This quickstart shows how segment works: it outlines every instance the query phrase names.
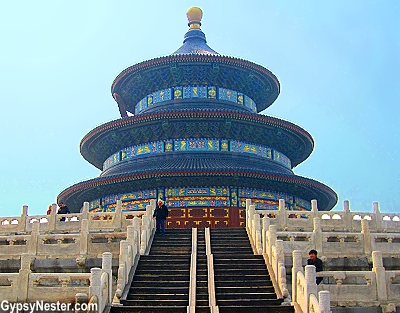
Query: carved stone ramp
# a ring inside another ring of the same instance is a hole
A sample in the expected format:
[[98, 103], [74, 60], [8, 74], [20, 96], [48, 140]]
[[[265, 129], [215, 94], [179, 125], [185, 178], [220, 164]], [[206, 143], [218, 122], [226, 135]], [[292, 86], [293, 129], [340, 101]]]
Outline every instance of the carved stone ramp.
[[288, 306], [281, 305], [284, 300], [277, 297], [262, 255], [254, 255], [248, 236], [244, 228], [230, 228], [228, 229], [211, 229], [211, 249], [214, 259], [214, 270], [216, 302], [220, 313], [231, 312], [239, 313], [243, 312], [248, 313], [256, 312], [293, 313], [295, 308]]
[[126, 299], [121, 299], [122, 306], [118, 307], [114, 306], [111, 310], [113, 313], [132, 312], [155, 313], [172, 312], [177, 313], [184, 312], [186, 313], [189, 300], [189, 289], [192, 233], [192, 229], [168, 229], [165, 235], [155, 234], [153, 242], [149, 254], [141, 256], [137, 267]]

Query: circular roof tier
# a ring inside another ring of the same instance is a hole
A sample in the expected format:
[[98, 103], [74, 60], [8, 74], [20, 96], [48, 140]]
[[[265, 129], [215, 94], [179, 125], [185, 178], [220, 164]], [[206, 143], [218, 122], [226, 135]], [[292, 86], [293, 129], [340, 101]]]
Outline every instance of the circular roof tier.
[[302, 128], [292, 123], [276, 118], [258, 114], [246, 113], [238, 111], [191, 110], [172, 112], [159, 112], [152, 114], [145, 114], [112, 121], [99, 126], [88, 133], [81, 141], [80, 148], [82, 156], [89, 162], [102, 171], [104, 161], [114, 153], [131, 145], [165, 139], [202, 138], [215, 138], [242, 140], [265, 145], [278, 150], [289, 158], [293, 167], [304, 161], [312, 152], [314, 143], [310, 134]]
[[[148, 188], [191, 186], [214, 186], [219, 185], [258, 188], [289, 193], [308, 201], [315, 199], [318, 201], [319, 210], [326, 211], [331, 209], [337, 202], [337, 194], [327, 186], [317, 181], [295, 175], [265, 172], [261, 170], [250, 169], [243, 166], [239, 167], [233, 162], [226, 161], [224, 169], [206, 169], [194, 166], [195, 161], [166, 159], [143, 171], [138, 171], [124, 174], [100, 177], [76, 184], [66, 189], [60, 193], [57, 200], [65, 202], [73, 212], [79, 212], [84, 202], [103, 197], [110, 194], [140, 190]], [[218, 163], [220, 167], [223, 162]]]
[[222, 154], [218, 151], [196, 152], [182, 151], [168, 154], [150, 155], [140, 156], [134, 159], [126, 160], [109, 168], [101, 173], [101, 177], [111, 176], [132, 173], [143, 173], [148, 171], [161, 170], [169, 171], [202, 170], [216, 170], [227, 171], [236, 169], [246, 171], [259, 171], [278, 174], [289, 175], [293, 175], [293, 172], [287, 167], [272, 160], [252, 155], [247, 155], [236, 153]]
[[171, 87], [193, 85], [213, 86], [231, 89], [249, 96], [256, 104], [257, 113], [263, 110], [272, 104], [279, 95], [280, 87], [279, 82], [272, 72], [261, 66], [251, 62], [237, 58], [218, 55], [205, 55], [190, 54], [186, 55], [171, 55], [150, 60], [139, 63], [128, 68], [118, 75], [112, 85], [111, 91], [115, 100], [117, 101], [121, 109], [134, 113], [136, 104], [142, 99], [149, 94], [156, 91]]

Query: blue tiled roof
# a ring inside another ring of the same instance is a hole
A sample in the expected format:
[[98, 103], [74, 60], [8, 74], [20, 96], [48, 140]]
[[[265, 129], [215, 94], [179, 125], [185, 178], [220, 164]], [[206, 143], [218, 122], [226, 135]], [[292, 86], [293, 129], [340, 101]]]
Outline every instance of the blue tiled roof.
[[198, 54], [215, 55], [219, 55], [219, 53], [210, 48], [207, 44], [205, 34], [199, 29], [190, 30], [185, 34], [183, 44], [179, 49], [175, 51], [172, 55], [185, 54]]
[[289, 175], [294, 175], [291, 170], [273, 161], [263, 158], [232, 153], [228, 156], [224, 156], [219, 153], [209, 152], [198, 153], [188, 152], [181, 152], [178, 157], [176, 152], [169, 155], [160, 155], [139, 157], [135, 159], [130, 159], [113, 166], [107, 170], [103, 172], [101, 176], [116, 175], [126, 173], [140, 173], [144, 172], [148, 173], [154, 171], [162, 171], [169, 172], [190, 170], [203, 172], [208, 170], [233, 171], [248, 171], [264, 173], [269, 173]]

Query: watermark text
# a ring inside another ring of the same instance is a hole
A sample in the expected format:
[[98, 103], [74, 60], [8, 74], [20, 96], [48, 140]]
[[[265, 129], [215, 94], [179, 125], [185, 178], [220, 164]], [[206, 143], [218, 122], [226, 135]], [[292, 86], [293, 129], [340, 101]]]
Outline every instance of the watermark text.
[[46, 302], [37, 300], [36, 302], [13, 303], [6, 300], [2, 300], [0, 304], [1, 310], [10, 313], [27, 313], [27, 312], [31, 313], [39, 311], [46, 312], [56, 312], [69, 311], [73, 312], [78, 311], [90, 311], [92, 312], [97, 311], [97, 303], [64, 303], [59, 301], [55, 302]]

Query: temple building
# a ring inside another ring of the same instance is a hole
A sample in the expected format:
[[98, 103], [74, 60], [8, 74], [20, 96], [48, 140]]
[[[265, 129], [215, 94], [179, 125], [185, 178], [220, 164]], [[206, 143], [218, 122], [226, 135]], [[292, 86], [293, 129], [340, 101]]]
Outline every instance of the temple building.
[[[60, 193], [57, 200], [68, 205], [73, 213], [61, 214], [53, 203], [47, 215], [28, 216], [28, 206], [24, 204], [21, 215], [0, 218], [0, 293], [1, 311], [110, 312], [173, 313], [253, 313], [268, 312], [291, 313], [400, 313], [400, 214], [381, 212], [378, 201], [372, 204], [373, 212], [351, 212], [349, 200], [344, 201], [342, 211], [328, 211], [337, 203], [337, 195], [331, 188], [317, 181], [296, 175], [292, 170], [309, 156], [315, 146], [311, 135], [295, 124], [259, 113], [273, 104], [280, 92], [279, 81], [268, 69], [245, 60], [221, 55], [208, 46], [201, 25], [202, 12], [198, 7], [188, 10], [189, 27], [182, 46], [173, 54], [133, 65], [119, 74], [112, 84], [111, 92], [118, 105], [121, 118], [95, 128], [82, 139], [80, 147], [83, 158], [102, 171], [100, 176], [71, 186]], [[168, 229], [165, 234], [157, 234], [153, 215], [159, 197], [169, 206]], [[321, 259], [321, 272], [309, 261], [310, 252]]]
[[249, 61], [220, 54], [207, 45], [205, 34], [201, 30], [202, 11], [198, 8], [192, 8], [188, 11], [189, 29], [184, 36], [183, 45], [170, 55], [149, 60], [130, 66], [118, 75], [111, 86], [111, 94], [117, 103], [121, 118], [96, 127], [83, 138], [80, 144], [81, 154], [87, 161], [102, 171], [100, 176], [68, 187], [58, 195], [58, 200], [66, 203], [72, 212], [79, 212], [84, 202], [89, 202], [90, 211], [111, 212], [115, 210], [117, 200], [121, 200], [125, 211], [144, 210], [151, 199], [164, 199], [171, 212], [167, 222], [170, 228], [212, 227], [219, 228], [243, 226], [245, 221], [245, 200], [250, 198], [258, 210], [278, 209], [278, 199], [284, 199], [288, 210], [310, 210], [310, 200], [318, 200], [318, 210], [327, 211], [333, 208], [337, 201], [337, 195], [331, 188], [315, 180], [296, 175], [293, 169], [308, 158], [314, 148], [314, 140], [308, 132], [293, 123], [259, 113], [273, 104], [280, 92], [280, 85], [276, 76], [264, 67]]

